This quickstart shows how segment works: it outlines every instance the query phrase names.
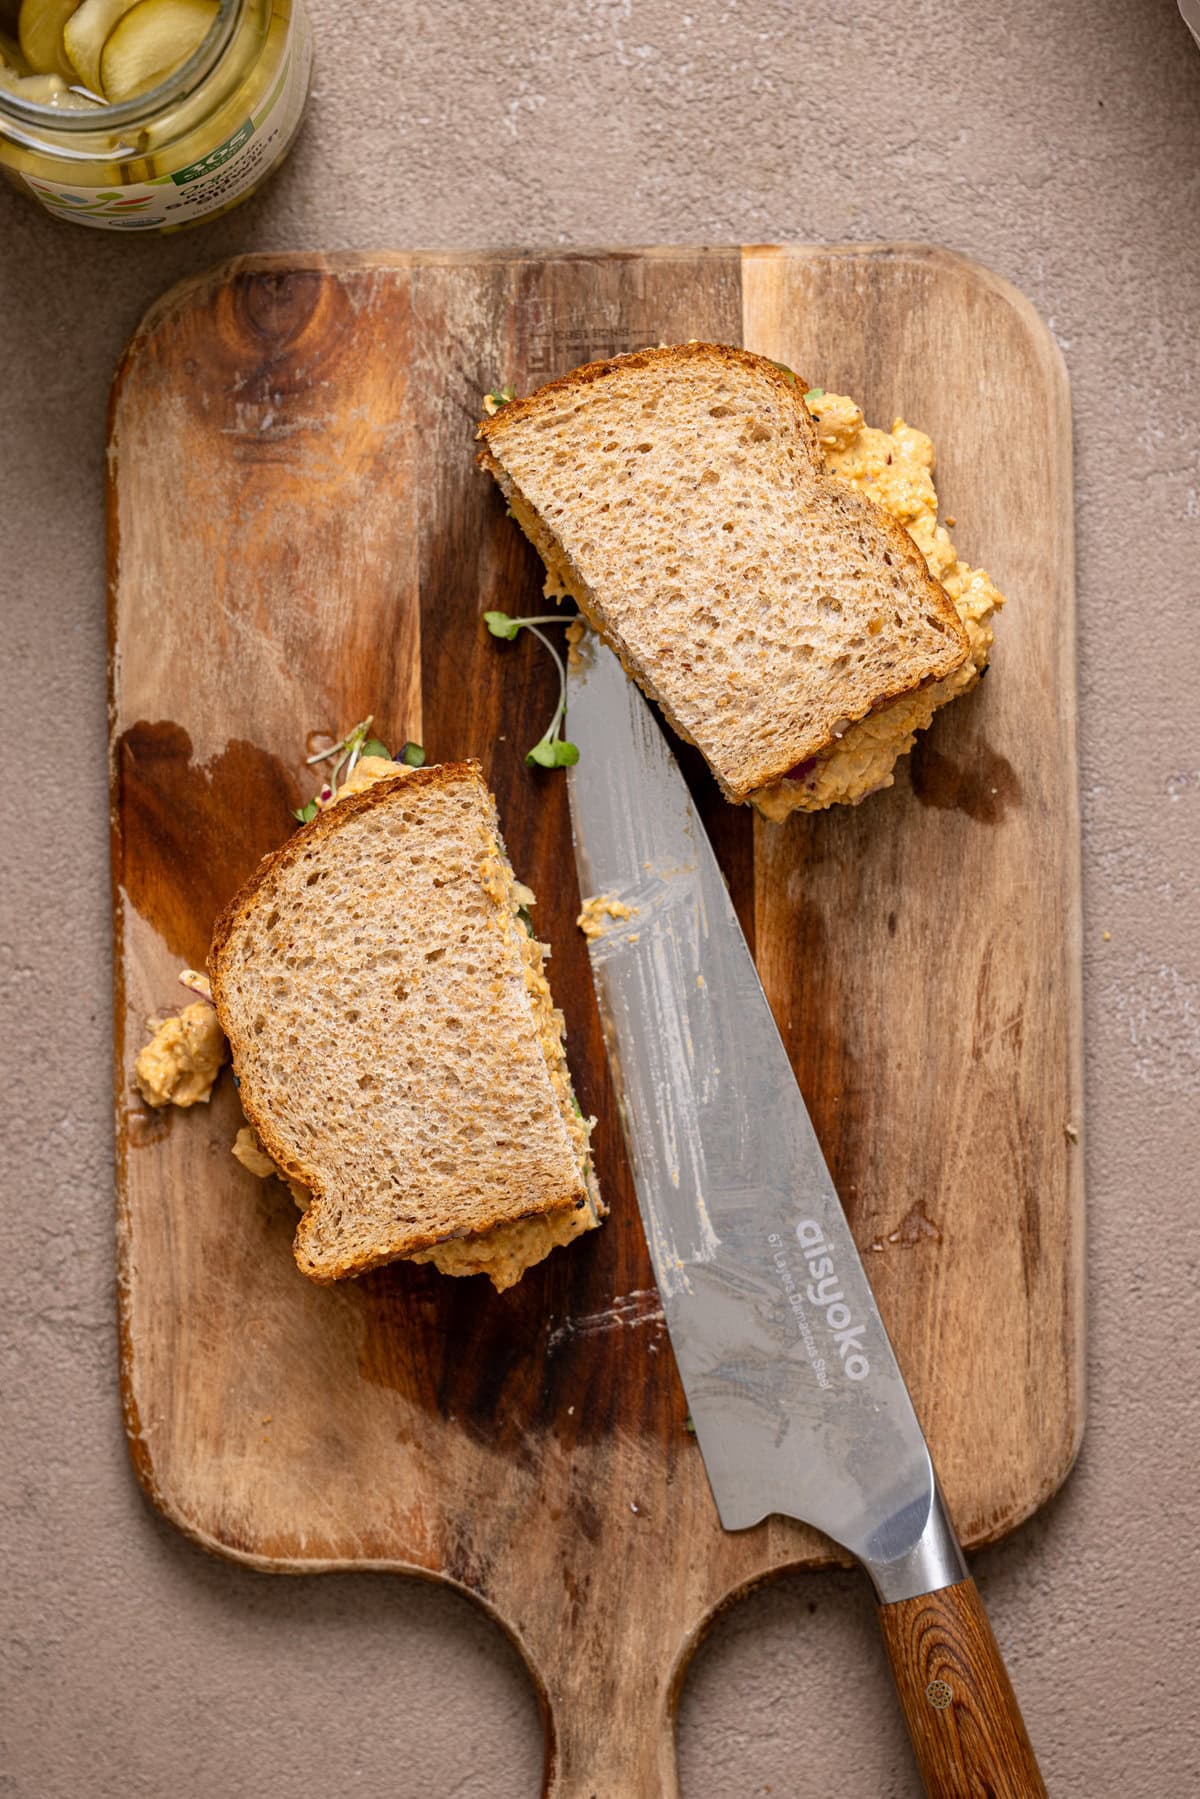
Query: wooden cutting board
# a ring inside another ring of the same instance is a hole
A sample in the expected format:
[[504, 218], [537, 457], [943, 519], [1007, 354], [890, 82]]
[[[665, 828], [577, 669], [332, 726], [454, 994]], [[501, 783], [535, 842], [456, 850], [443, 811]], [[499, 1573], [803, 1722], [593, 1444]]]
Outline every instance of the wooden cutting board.
[[[963, 556], [987, 567], [1007, 597], [990, 679], [938, 717], [888, 794], [777, 829], [725, 805], [692, 759], [687, 763], [967, 1545], [995, 1541], [1055, 1492], [1073, 1462], [1082, 1427], [1080, 960], [1069, 400], [1059, 353], [1027, 302], [987, 271], [936, 249], [854, 246], [531, 255], [308, 255], [243, 259], [174, 290], [150, 312], [123, 358], [113, 393], [109, 505], [119, 1284], [125, 1416], [135, 1467], [152, 1502], [200, 1544], [263, 1569], [395, 1569], [453, 1582], [488, 1607], [527, 1657], [547, 1714], [547, 1790], [570, 1796], [675, 1793], [671, 1714], [686, 1661], [715, 1608], [771, 1573], [830, 1560], [830, 1545], [785, 1519], [733, 1536], [720, 1531], [665, 1334], [623, 1155], [581, 934], [563, 778], [523, 765], [553, 706], [554, 670], [535, 642], [499, 645], [480, 628], [483, 609], [539, 610], [540, 566], [472, 457], [482, 393], [505, 380], [524, 390], [593, 356], [688, 336], [743, 343], [861, 401], [876, 423], [902, 415], [931, 433], [940, 452], [939, 490]], [[613, 1213], [600, 1233], [537, 1268], [511, 1293], [403, 1265], [330, 1290], [304, 1281], [289, 1254], [296, 1213], [282, 1186], [246, 1175], [228, 1152], [240, 1115], [228, 1075], [207, 1110], [150, 1116], [130, 1086], [147, 1014], [181, 1002], [177, 969], [203, 965], [212, 916], [315, 788], [301, 761], [312, 732], [340, 732], [369, 711], [384, 741], [421, 740], [433, 759], [478, 755], [495, 789], [516, 871], [534, 886], [584, 1109], [598, 1114], [598, 1166]]]

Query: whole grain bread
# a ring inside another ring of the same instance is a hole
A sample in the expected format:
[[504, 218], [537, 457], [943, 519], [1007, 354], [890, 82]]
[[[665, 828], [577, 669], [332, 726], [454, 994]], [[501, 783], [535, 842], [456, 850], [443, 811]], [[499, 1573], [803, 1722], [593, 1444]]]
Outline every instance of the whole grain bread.
[[587, 1210], [593, 1223], [598, 1202], [563, 1055], [561, 1014], [552, 1011], [539, 953], [521, 921], [494, 805], [476, 762], [417, 769], [341, 799], [265, 860], [217, 921], [209, 961], [213, 998], [230, 1046], [245, 1116], [281, 1172], [313, 1194], [295, 1235], [296, 1263], [313, 1280], [330, 1281], [525, 1219], [553, 1222]]
[[727, 346], [697, 343], [643, 351], [587, 365], [482, 419], [480, 461], [498, 480], [512, 511], [547, 563], [549, 586], [569, 593], [681, 736], [698, 744], [728, 798], [742, 802], [829, 746], [853, 722], [888, 700], [946, 676], [966, 659], [969, 643], [955, 608], [904, 529], [877, 506], [827, 473], [800, 379], [767, 359]]

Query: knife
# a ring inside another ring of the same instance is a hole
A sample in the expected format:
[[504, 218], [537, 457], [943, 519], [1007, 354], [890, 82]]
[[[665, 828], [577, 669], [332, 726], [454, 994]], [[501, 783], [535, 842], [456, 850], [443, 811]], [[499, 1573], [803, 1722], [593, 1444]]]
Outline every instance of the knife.
[[937, 1799], [1034, 1799], [1046, 1791], [999, 1651], [941, 1498], [929, 1451], [711, 845], [654, 713], [611, 652], [588, 632], [570, 660], [568, 718], [580, 760], [567, 771], [579, 887], [601, 930], [589, 940], [591, 966], [639, 1207], [677, 1363], [721, 1525], [740, 1531], [778, 1512], [814, 1526], [855, 1557], [873, 1581], [886, 1651], [925, 1787]]

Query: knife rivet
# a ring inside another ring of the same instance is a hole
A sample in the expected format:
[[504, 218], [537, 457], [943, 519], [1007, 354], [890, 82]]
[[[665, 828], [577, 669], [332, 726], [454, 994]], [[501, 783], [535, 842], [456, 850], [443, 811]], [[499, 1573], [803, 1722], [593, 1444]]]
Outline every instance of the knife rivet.
[[934, 1679], [926, 1685], [925, 1694], [930, 1704], [936, 1709], [946, 1709], [953, 1701], [953, 1692], [951, 1687], [946, 1681], [939, 1679]]

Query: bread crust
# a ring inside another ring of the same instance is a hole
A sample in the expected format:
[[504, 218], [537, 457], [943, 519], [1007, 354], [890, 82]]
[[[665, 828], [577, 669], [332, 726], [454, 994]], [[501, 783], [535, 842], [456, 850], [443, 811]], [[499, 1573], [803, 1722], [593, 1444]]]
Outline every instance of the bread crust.
[[806, 389], [798, 375], [785, 373], [780, 364], [740, 347], [699, 341], [678, 345], [656, 346], [590, 362], [539, 387], [530, 395], [518, 397], [479, 421], [477, 436], [490, 443], [498, 433], [515, 422], [543, 410], [547, 400], [562, 393], [586, 387], [616, 371], [652, 367], [681, 366], [692, 361], [716, 361], [766, 375], [797, 400], [811, 431], [812, 419], [803, 405], [802, 396]]
[[[825, 469], [814, 422], [803, 401], [805, 382], [766, 357], [732, 346], [698, 342], [643, 350], [589, 363], [509, 403], [479, 423], [477, 434], [484, 444], [476, 459], [503, 487], [517, 486], [503, 462], [503, 438], [511, 427], [544, 411], [548, 403], [574, 391], [582, 391], [613, 373], [644, 368], [681, 368], [698, 361], [737, 367], [769, 382], [789, 400], [797, 432], [806, 449], [815, 483], [836, 496], [839, 507], [848, 514], [861, 513], [886, 540], [890, 553], [907, 569], [910, 579], [922, 591], [925, 605], [946, 625], [947, 647], [915, 680], [898, 671], [894, 684], [877, 687], [866, 704], [849, 704], [842, 717], [853, 724], [877, 708], [940, 679], [962, 665], [969, 653], [969, 640], [952, 599], [930, 574], [923, 556], [908, 532], [885, 510], [837, 480]], [[521, 500], [554, 545], [562, 565], [572, 571], [582, 592], [571, 591], [589, 621], [681, 736], [688, 736], [643, 661], [604, 616], [598, 601], [590, 594], [560, 540], [523, 491]], [[797, 762], [772, 758], [752, 763], [734, 780], [716, 766], [712, 771], [726, 797], [736, 803], [752, 802], [755, 794], [785, 778]], [[839, 733], [833, 731], [806, 749], [803, 761], [819, 756], [835, 747]]]
[[[239, 1095], [245, 1116], [268, 1155], [285, 1176], [306, 1186], [312, 1194], [312, 1204], [299, 1221], [294, 1244], [295, 1259], [303, 1274], [324, 1285], [453, 1240], [481, 1237], [499, 1225], [582, 1207], [588, 1203], [588, 1191], [580, 1173], [571, 1184], [549, 1186], [540, 1202], [519, 1213], [499, 1207], [478, 1206], [470, 1227], [451, 1232], [414, 1229], [370, 1254], [316, 1262], [308, 1247], [325, 1195], [321, 1171], [298, 1161], [247, 1084], [240, 1085]], [[224, 907], [214, 926], [207, 964], [217, 1016], [228, 1039], [235, 1070], [245, 1041], [233, 1024], [224, 983], [223, 959], [241, 919], [257, 904], [264, 888], [321, 841], [386, 801], [399, 790], [450, 788], [465, 779], [475, 781], [487, 792], [479, 762], [473, 759], [418, 769], [381, 780], [319, 812], [314, 819], [262, 859], [255, 871]], [[495, 928], [489, 920], [480, 929]]]

